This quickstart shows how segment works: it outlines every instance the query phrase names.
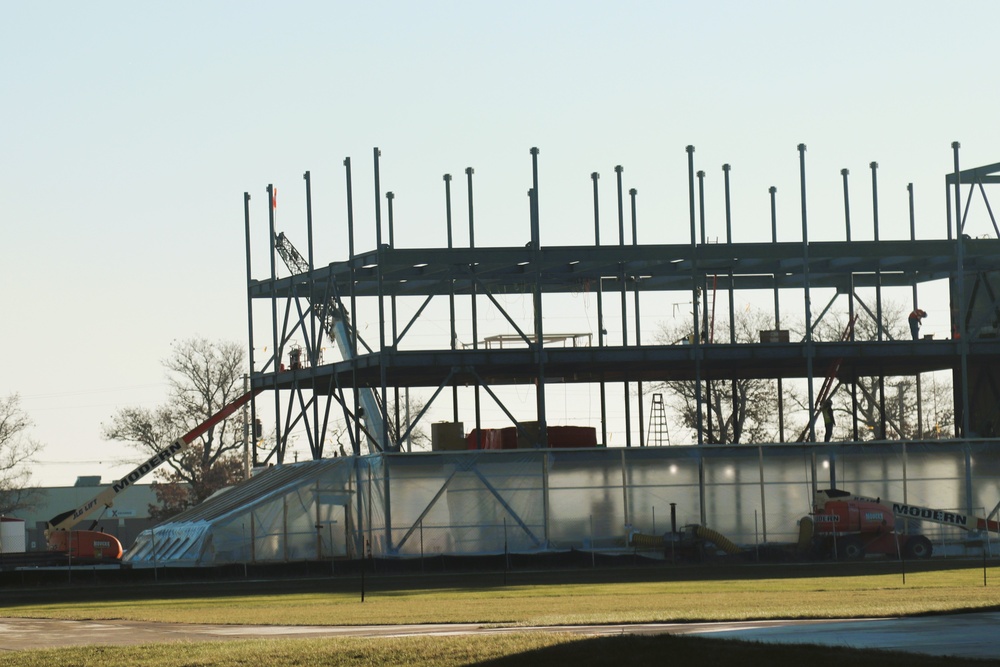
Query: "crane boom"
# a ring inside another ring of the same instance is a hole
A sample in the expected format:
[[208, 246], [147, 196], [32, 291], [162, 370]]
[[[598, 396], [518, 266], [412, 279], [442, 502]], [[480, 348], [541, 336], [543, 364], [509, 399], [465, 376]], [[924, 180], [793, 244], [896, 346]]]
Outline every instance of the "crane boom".
[[[358, 356], [352, 344], [350, 317], [337, 292], [334, 283], [334, 294], [327, 300], [309, 298], [310, 303], [324, 330], [337, 345], [343, 359], [348, 361]], [[382, 448], [384, 437], [383, 410], [377, 394], [368, 387], [356, 387], [359, 402], [363, 410], [362, 417], [369, 440], [369, 451], [373, 452]], [[309, 273], [309, 265], [284, 233], [280, 232], [274, 236], [275, 249], [293, 275]], [[391, 436], [387, 441], [391, 449], [395, 444]]]
[[66, 531], [71, 529], [100, 507], [111, 507], [117, 495], [184, 449], [204, 433], [231, 415], [258, 394], [262, 389], [256, 388], [240, 396], [183, 436], [176, 439], [126, 475], [114, 482], [95, 497], [75, 509], [59, 514], [48, 522], [46, 530], [47, 537], [52, 531]]

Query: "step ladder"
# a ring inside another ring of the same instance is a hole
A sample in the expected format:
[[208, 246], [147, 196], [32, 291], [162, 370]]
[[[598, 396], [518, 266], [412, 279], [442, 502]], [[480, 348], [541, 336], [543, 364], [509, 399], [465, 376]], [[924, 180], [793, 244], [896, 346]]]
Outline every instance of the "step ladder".
[[652, 397], [651, 409], [648, 430], [648, 441], [649, 446], [659, 446], [670, 445], [669, 431], [665, 411], [662, 393], [654, 393]]

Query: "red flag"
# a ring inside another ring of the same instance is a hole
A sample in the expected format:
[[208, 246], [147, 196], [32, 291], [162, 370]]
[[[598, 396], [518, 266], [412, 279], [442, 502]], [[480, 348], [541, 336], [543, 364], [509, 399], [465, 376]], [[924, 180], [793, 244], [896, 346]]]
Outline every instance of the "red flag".
[[276, 187], [272, 189], [272, 208], [276, 209], [277, 205], [277, 189]]

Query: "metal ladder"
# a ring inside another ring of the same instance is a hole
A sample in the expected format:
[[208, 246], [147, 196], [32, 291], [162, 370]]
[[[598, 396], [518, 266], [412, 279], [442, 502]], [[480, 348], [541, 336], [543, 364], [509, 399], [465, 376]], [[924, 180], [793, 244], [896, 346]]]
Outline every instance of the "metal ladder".
[[665, 412], [663, 397], [661, 393], [656, 393], [652, 395], [651, 408], [648, 431], [648, 444], [651, 446], [656, 446], [671, 445], [670, 441], [668, 425]]

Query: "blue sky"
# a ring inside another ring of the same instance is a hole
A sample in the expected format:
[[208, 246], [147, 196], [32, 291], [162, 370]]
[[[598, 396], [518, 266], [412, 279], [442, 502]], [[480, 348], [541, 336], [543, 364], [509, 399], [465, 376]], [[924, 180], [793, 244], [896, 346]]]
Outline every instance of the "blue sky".
[[[161, 363], [172, 341], [193, 336], [246, 341], [242, 193], [252, 192], [258, 240], [265, 230], [264, 186], [279, 186], [279, 223], [305, 248], [301, 173], [312, 171], [319, 264], [346, 256], [342, 160], [354, 160], [359, 250], [373, 247], [372, 147], [382, 149], [382, 190], [395, 192], [397, 245], [415, 247], [445, 244], [442, 173], [454, 174], [456, 211], [464, 211], [464, 168], [476, 168], [477, 245], [521, 245], [528, 237], [529, 147], [540, 147], [543, 244], [590, 243], [593, 229], [590, 172], [601, 172], [604, 242], [616, 242], [613, 166], [624, 165], [625, 188], [638, 188], [640, 242], [681, 242], [687, 240], [686, 144], [696, 145], [696, 168], [707, 171], [709, 235], [723, 237], [721, 164], [732, 164], [735, 240], [769, 239], [768, 186], [778, 186], [780, 237], [800, 238], [797, 143], [807, 143], [810, 237], [820, 241], [844, 238], [840, 168], [850, 168], [855, 238], [871, 238], [870, 161], [878, 161], [881, 238], [907, 237], [906, 183], [915, 183], [918, 237], [944, 236], [943, 174], [951, 168], [951, 141], [961, 141], [963, 167], [1000, 161], [992, 59], [1000, 7], [993, 3], [879, 2], [806, 3], [798, 2], [433, 2], [341, 2], [7, 3], [0, 29], [4, 130], [0, 135], [3, 242], [2, 342], [10, 360], [0, 376], [0, 394], [18, 391], [36, 423], [33, 435], [47, 445], [35, 478], [43, 484], [71, 484], [79, 474], [120, 475], [137, 452], [100, 440], [100, 425], [120, 406], [161, 402], [165, 391]], [[456, 217], [456, 244], [467, 242], [465, 214]]]

